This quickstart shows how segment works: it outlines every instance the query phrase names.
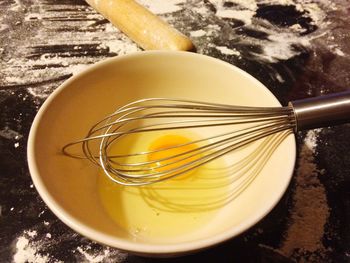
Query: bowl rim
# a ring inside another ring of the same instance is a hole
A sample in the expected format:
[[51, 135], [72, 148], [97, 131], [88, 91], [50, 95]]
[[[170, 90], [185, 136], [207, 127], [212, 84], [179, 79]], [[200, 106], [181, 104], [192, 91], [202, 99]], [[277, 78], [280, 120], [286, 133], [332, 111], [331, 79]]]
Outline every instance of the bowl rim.
[[281, 199], [289, 185], [293, 174], [296, 160], [296, 144], [295, 135], [293, 134], [294, 143], [290, 150], [290, 155], [292, 159], [291, 165], [286, 168], [286, 173], [289, 177], [285, 184], [279, 191], [278, 197], [267, 205], [263, 206], [250, 218], [242, 222], [229, 230], [205, 239], [173, 244], [147, 244], [130, 241], [100, 232], [92, 228], [75, 218], [58, 203], [49, 192], [41, 178], [35, 157], [35, 144], [37, 131], [41, 120], [53, 100], [65, 89], [77, 79], [95, 70], [108, 64], [136, 57], [160, 55], [185, 56], [198, 58], [208, 60], [211, 62], [218, 63], [235, 71], [250, 81], [255, 82], [259, 88], [264, 88], [266, 92], [270, 94], [277, 104], [281, 105], [277, 99], [268, 88], [255, 78], [248, 73], [237, 67], [227, 62], [216, 58], [201, 54], [183, 51], [158, 51], [143, 51], [105, 59], [89, 66], [77, 74], [71, 77], [56, 88], [48, 97], [42, 105], [36, 115], [30, 129], [27, 146], [27, 157], [30, 174], [36, 189], [43, 200], [52, 212], [62, 221], [73, 230], [94, 241], [129, 252], [138, 254], [139, 253], [149, 255], [179, 254], [195, 252], [221, 243], [239, 235], [253, 226], [267, 215], [276, 205]]

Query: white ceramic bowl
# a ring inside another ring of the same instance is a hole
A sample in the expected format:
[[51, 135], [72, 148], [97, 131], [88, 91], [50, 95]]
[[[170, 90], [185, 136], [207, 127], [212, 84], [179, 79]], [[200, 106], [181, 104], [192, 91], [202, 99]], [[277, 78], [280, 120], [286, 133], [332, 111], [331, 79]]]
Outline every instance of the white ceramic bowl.
[[133, 253], [152, 256], [171, 256], [194, 252], [214, 245], [234, 237], [251, 227], [265, 216], [278, 202], [289, 184], [293, 171], [296, 154], [295, 139], [292, 134], [280, 145], [262, 171], [246, 191], [225, 207], [225, 213], [199, 234], [189, 235], [174, 242], [145, 242], [134, 240], [123, 232], [106, 214], [98, 198], [96, 183], [99, 169], [86, 161], [73, 159], [64, 156], [59, 152], [63, 145], [85, 134], [92, 124], [118, 107], [134, 100], [147, 97], [174, 97], [222, 103], [261, 106], [280, 106], [279, 102], [264, 85], [245, 72], [227, 63], [207, 56], [185, 52], [152, 51], [111, 58], [96, 64], [65, 82], [53, 92], [40, 109], [34, 121], [30, 132], [28, 144], [28, 162], [31, 175], [37, 190], [50, 209], [66, 224], [79, 233], [95, 241]]

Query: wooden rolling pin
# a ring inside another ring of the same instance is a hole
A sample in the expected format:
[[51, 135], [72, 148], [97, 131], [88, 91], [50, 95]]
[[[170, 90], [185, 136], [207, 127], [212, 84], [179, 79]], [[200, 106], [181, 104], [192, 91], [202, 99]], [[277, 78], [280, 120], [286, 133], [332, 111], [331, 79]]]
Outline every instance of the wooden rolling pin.
[[90, 5], [135, 42], [141, 47], [146, 50], [183, 50], [185, 51], [195, 49], [190, 39], [169, 25], [144, 7], [133, 0], [85, 0]]

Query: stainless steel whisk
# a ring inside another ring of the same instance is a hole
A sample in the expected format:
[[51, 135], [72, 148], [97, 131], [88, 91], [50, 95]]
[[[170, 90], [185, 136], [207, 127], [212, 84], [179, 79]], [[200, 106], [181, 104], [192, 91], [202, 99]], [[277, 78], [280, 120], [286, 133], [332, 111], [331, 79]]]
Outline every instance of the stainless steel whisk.
[[[309, 99], [293, 101], [284, 107], [259, 107], [237, 106], [189, 100], [158, 98], [143, 99], [125, 105], [92, 126], [85, 138], [70, 143], [64, 146], [62, 150], [64, 154], [77, 158], [86, 158], [95, 164], [102, 167], [107, 176], [115, 182], [124, 185], [146, 185], [166, 180], [189, 172], [205, 164], [263, 138], [278, 133], [284, 132], [289, 133], [309, 129], [340, 124], [350, 121], [350, 91], [332, 94]], [[118, 142], [127, 136], [148, 132], [162, 132], [180, 129], [204, 129], [212, 135], [205, 138], [160, 149], [132, 153], [110, 154], [111, 145], [118, 146]], [[154, 160], [147, 157], [160, 152], [170, 152], [175, 149], [181, 150], [177, 153]], [[68, 148], [81, 144], [82, 154], [73, 154]], [[215, 132], [219, 126], [226, 127], [226, 131], [216, 134]], [[188, 149], [188, 145], [196, 146]]]

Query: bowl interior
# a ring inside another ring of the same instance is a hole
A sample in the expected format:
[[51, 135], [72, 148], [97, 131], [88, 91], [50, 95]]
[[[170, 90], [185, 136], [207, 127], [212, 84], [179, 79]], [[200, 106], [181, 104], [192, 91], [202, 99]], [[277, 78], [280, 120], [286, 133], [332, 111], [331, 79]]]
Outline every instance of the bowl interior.
[[208, 57], [196, 54], [181, 52], [142, 52], [138, 54], [113, 58], [97, 64], [66, 82], [53, 93], [43, 105], [34, 122], [29, 139], [28, 149], [29, 167], [36, 187], [44, 200], [57, 216], [75, 230], [94, 240], [126, 250], [144, 253], [173, 253], [199, 249], [227, 239], [244, 231], [268, 213], [278, 201], [287, 187], [292, 174], [295, 158], [295, 140], [292, 134], [280, 144], [262, 170], [248, 189], [232, 202], [228, 203], [213, 220], [200, 231], [168, 240], [144, 242], [133, 238], [110, 219], [101, 205], [96, 186], [99, 169], [87, 161], [69, 158], [61, 154], [61, 148], [68, 142], [83, 137], [92, 125], [109, 113], [113, 112], [117, 107], [138, 99], [150, 97], [164, 97], [190, 99], [221, 103], [258, 106], [279, 106], [278, 101], [262, 84], [244, 72], [224, 62]]

